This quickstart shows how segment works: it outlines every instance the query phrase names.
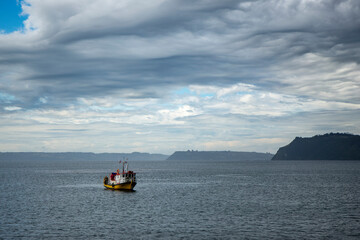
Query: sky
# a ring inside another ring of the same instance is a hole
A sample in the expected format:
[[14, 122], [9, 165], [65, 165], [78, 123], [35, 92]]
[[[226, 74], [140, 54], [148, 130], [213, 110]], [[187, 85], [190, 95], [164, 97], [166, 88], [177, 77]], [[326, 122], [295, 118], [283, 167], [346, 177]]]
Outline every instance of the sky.
[[297, 136], [305, 137], [332, 132], [360, 133], [360, 1], [356, 0], [179, 0], [156, 0], [148, 1], [125, 0], [0, 0], [0, 152], [32, 152], [142, 152], [170, 154], [182, 150], [217, 151], [222, 150], [267, 152], [276, 153], [279, 147], [286, 145]]

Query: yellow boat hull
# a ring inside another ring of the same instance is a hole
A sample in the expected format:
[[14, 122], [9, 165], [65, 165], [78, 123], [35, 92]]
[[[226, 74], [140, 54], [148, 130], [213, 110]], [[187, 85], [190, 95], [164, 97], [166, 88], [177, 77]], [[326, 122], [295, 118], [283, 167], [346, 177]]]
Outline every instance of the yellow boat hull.
[[106, 184], [104, 182], [104, 186], [106, 189], [117, 190], [133, 190], [134, 186], [135, 188], [136, 182], [131, 182], [129, 183], [125, 183], [112, 185]]

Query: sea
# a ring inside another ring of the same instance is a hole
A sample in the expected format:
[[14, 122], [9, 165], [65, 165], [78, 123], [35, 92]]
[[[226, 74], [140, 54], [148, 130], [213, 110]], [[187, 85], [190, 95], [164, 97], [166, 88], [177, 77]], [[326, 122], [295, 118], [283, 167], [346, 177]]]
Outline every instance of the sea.
[[121, 167], [117, 161], [61, 161], [57, 160], [25, 161], [18, 161], [0, 161], [0, 239], [360, 239], [360, 161], [239, 161], [235, 162], [181, 161], [129, 161], [129, 168], [137, 173], [137, 184], [133, 192], [105, 190], [102, 183], [104, 176]]

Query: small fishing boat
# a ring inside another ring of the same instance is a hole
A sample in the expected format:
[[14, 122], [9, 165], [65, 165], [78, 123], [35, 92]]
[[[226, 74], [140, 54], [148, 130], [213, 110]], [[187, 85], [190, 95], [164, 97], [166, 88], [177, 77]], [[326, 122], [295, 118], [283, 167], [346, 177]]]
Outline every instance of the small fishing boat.
[[117, 172], [112, 172], [110, 176], [105, 176], [103, 183], [104, 183], [104, 187], [107, 189], [118, 190], [133, 190], [136, 184], [136, 175], [137, 174], [132, 171], [128, 171], [128, 163], [125, 161], [123, 162], [122, 171], [121, 173], [119, 169], [117, 169]]

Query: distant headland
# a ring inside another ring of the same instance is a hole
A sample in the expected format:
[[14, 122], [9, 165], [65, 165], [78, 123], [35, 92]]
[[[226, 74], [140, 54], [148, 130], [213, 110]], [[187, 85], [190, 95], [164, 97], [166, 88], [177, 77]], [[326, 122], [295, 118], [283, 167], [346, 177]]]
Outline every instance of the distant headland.
[[203, 160], [216, 161], [224, 161], [229, 160], [227, 161], [248, 160], [270, 160], [273, 156], [273, 154], [269, 153], [247, 152], [222, 151], [193, 151], [187, 150], [189, 151], [177, 151], [166, 160], [192, 161], [199, 161]]
[[360, 160], [360, 136], [346, 133], [329, 133], [322, 135], [318, 135], [308, 138], [296, 137], [291, 143], [286, 146], [279, 148], [279, 149], [272, 159], [273, 160]]

